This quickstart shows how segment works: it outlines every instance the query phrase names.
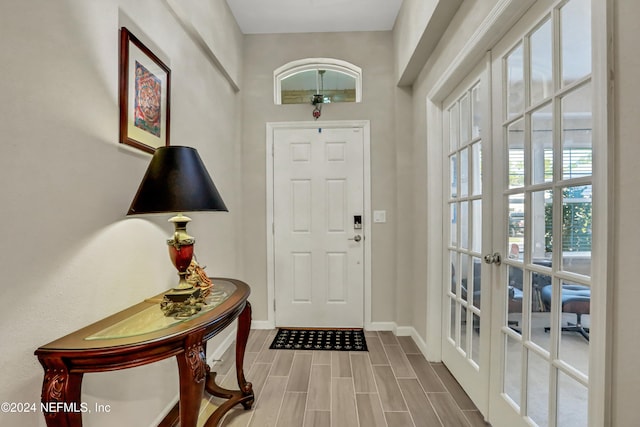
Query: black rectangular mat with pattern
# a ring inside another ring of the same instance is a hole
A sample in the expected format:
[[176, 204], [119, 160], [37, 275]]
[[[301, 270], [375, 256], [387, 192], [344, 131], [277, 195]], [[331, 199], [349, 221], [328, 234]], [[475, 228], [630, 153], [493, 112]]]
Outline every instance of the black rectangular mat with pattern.
[[277, 334], [269, 348], [274, 349], [309, 350], [358, 351], [368, 351], [363, 329], [282, 329], [278, 329]]

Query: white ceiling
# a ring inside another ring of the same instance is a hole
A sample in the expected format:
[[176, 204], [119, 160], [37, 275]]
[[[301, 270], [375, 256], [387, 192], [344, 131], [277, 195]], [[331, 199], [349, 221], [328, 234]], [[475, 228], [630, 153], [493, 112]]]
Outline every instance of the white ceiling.
[[364, 31], [387, 31], [392, 29], [401, 4], [403, 0], [226, 0], [241, 29], [244, 34], [321, 32]]

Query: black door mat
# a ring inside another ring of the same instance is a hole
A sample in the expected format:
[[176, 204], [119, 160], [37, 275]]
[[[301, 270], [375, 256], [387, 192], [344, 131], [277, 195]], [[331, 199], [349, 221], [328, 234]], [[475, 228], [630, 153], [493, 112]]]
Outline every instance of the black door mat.
[[352, 351], [368, 351], [363, 329], [286, 329], [280, 328], [269, 348], [274, 349], [309, 350]]

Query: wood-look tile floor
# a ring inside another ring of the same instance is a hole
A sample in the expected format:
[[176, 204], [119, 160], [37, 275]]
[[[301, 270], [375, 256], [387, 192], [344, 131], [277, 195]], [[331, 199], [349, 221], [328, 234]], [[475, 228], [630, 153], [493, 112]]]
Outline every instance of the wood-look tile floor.
[[[251, 330], [245, 357], [245, 377], [253, 384], [256, 400], [251, 410], [245, 411], [240, 404], [228, 413], [222, 421], [221, 426], [346, 427], [358, 426], [369, 427], [464, 427], [487, 426], [478, 410], [443, 364], [427, 362], [410, 337], [396, 337], [390, 332], [365, 332], [369, 352], [270, 350], [269, 346], [275, 335], [276, 330]], [[217, 382], [224, 387], [237, 390], [234, 361], [235, 345], [231, 345], [223, 357], [211, 367], [218, 374]], [[199, 427], [221, 402], [217, 397], [203, 401]]]

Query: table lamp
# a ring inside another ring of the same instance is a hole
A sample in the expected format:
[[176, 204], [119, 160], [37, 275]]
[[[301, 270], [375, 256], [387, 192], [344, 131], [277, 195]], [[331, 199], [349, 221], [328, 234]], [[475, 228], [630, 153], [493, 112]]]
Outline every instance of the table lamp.
[[158, 213], [172, 213], [177, 214], [168, 220], [176, 226], [173, 237], [167, 241], [170, 258], [178, 271], [179, 279], [178, 285], [164, 295], [164, 301], [180, 307], [167, 310], [162, 306], [166, 314], [177, 311], [194, 311], [195, 305], [201, 303], [200, 288], [193, 286], [187, 282], [187, 270], [192, 260], [195, 239], [187, 234], [186, 227], [191, 219], [182, 214], [186, 212], [205, 211], [228, 211], [228, 210], [204, 165], [198, 153], [194, 148], [183, 146], [164, 146], [157, 148], [128, 211], [127, 215], [134, 215]]

